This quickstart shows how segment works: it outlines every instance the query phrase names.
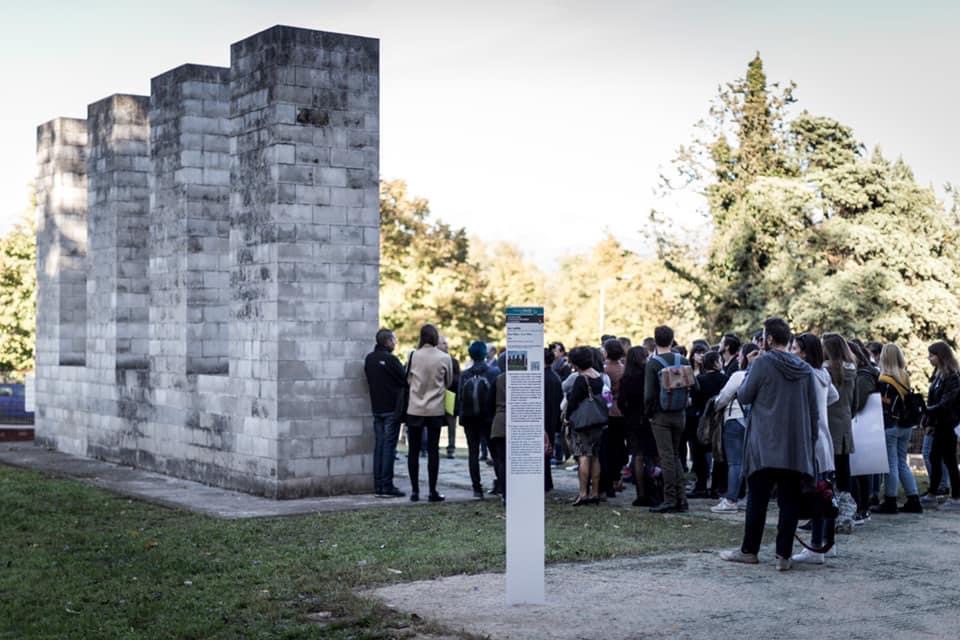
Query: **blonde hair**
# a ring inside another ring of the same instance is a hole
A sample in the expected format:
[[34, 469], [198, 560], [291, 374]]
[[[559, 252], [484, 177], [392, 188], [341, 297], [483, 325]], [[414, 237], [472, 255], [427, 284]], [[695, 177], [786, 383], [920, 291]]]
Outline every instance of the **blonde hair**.
[[909, 376], [902, 351], [896, 344], [890, 343], [886, 343], [882, 348], [879, 362], [881, 374], [890, 376], [905, 387], [909, 389], [910, 385]]

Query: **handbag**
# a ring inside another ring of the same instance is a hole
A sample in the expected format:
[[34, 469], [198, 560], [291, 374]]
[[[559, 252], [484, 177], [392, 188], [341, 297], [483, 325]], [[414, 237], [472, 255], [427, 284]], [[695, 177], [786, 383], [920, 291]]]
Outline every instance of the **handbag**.
[[584, 377], [588, 393], [588, 398], [583, 401], [569, 417], [569, 420], [574, 431], [583, 431], [594, 427], [606, 425], [609, 421], [609, 415], [606, 402], [601, 395], [593, 395], [589, 381]]
[[404, 383], [397, 397], [396, 404], [394, 412], [394, 416], [398, 423], [406, 423], [410, 392], [409, 375], [412, 363], [413, 351], [411, 351], [405, 368]]

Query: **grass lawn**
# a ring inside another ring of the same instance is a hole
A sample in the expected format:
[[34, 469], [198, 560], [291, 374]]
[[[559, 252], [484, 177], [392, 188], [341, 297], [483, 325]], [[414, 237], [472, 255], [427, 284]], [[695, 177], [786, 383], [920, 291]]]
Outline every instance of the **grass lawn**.
[[[504, 510], [495, 501], [420, 505], [281, 518], [225, 521], [136, 501], [68, 480], [0, 465], [0, 638], [398, 638], [440, 630], [353, 594], [356, 588], [456, 574], [504, 570]], [[547, 562], [586, 560], [735, 545], [742, 526], [694, 516], [655, 516], [633, 508], [619, 511], [611, 507], [570, 508], [564, 500], [547, 500]]]

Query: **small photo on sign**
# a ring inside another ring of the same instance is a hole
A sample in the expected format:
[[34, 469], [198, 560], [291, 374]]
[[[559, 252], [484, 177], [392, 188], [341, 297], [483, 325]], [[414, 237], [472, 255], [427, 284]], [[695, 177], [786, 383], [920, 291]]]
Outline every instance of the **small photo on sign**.
[[507, 355], [507, 371], [529, 371], [527, 352], [525, 351], [516, 351], [508, 350]]

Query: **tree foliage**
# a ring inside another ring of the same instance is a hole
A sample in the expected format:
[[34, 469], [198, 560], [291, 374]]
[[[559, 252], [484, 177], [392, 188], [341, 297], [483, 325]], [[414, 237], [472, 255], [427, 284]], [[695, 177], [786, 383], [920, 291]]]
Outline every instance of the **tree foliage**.
[[404, 181], [383, 181], [380, 186], [381, 252], [380, 313], [381, 323], [392, 328], [403, 345], [415, 345], [422, 324], [434, 323], [447, 338], [452, 349], [462, 353], [471, 340], [478, 338], [485, 339], [495, 333], [492, 311], [494, 304], [486, 279], [469, 257], [469, 242], [465, 231], [431, 219], [428, 202], [424, 199], [409, 196]]
[[696, 288], [697, 305], [711, 334], [753, 331], [769, 315], [785, 316], [797, 330], [836, 331], [852, 337], [897, 342], [906, 347], [916, 367], [921, 364], [924, 344], [942, 338], [954, 343], [960, 335], [960, 299], [957, 295], [959, 244], [956, 203], [949, 213], [931, 189], [919, 186], [906, 162], [888, 160], [878, 148], [868, 155], [849, 127], [833, 119], [804, 112], [788, 119], [785, 107], [793, 102], [793, 86], [775, 95], [768, 90], [759, 56], [749, 63], [746, 78], [729, 85], [720, 95], [712, 126], [700, 128], [713, 132], [678, 153], [676, 174], [690, 178], [682, 186], [696, 185], [705, 198], [712, 235], [705, 257], [698, 258], [695, 248], [661, 234], [660, 251], [668, 266]]
[[32, 218], [25, 215], [0, 241], [0, 371], [18, 378], [34, 368], [36, 279], [36, 253], [35, 226]]

